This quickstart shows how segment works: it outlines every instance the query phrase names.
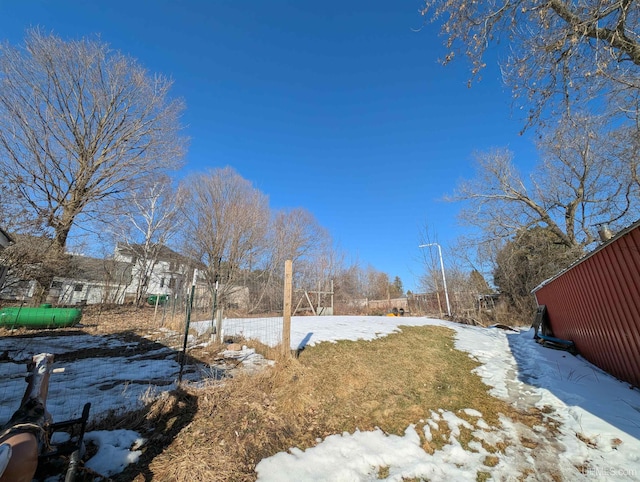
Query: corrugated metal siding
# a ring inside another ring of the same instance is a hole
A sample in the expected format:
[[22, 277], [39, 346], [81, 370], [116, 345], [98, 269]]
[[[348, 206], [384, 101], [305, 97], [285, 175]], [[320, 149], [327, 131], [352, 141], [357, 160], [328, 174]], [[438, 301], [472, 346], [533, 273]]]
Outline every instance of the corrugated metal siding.
[[622, 234], [568, 270], [536, 289], [535, 295], [539, 305], [546, 305], [552, 331], [556, 337], [573, 341], [582, 356], [609, 373], [640, 388], [640, 224], [627, 232]]

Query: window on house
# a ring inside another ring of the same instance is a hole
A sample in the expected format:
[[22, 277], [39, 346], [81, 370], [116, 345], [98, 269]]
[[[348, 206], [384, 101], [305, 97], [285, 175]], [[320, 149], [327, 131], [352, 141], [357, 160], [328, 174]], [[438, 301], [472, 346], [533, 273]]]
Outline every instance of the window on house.
[[51, 288], [58, 289], [62, 288], [62, 282], [60, 281], [53, 281], [51, 284]]
[[74, 291], [79, 292], [83, 291], [83, 284], [75, 284], [74, 287]]
[[170, 278], [169, 281], [169, 288], [174, 289], [175, 287], [175, 283], [176, 279], [174, 278]]
[[160, 283], [160, 288], [163, 288], [164, 286], [165, 279], [163, 278], [161, 278]]

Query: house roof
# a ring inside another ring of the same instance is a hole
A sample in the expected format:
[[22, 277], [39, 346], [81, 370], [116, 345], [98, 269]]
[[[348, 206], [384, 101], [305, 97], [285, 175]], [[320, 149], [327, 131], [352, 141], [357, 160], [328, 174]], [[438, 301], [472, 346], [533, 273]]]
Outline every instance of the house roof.
[[74, 255], [71, 262], [72, 268], [69, 274], [64, 278], [91, 281], [98, 281], [103, 282], [109, 280], [117, 280], [131, 275], [131, 264], [108, 259], [93, 258], [84, 256]]
[[[164, 245], [157, 246], [153, 246], [158, 248], [156, 260], [160, 261], [178, 261], [189, 262], [188, 258], [181, 254]], [[134, 256], [140, 256], [144, 251], [144, 246], [140, 244], [117, 243], [116, 250], [120, 252], [120, 254]]]

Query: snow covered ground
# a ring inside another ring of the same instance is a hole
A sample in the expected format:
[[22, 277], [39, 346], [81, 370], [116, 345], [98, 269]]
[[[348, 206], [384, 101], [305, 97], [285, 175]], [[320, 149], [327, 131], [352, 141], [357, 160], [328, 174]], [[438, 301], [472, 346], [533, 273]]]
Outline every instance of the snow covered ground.
[[[468, 407], [463, 414], [440, 410], [432, 412], [430, 419], [422, 422], [425, 438], [432, 438], [430, 427], [446, 423], [452, 432], [443, 449], [430, 454], [421, 449], [417, 425], [408, 426], [404, 436], [386, 435], [380, 430], [331, 435], [306, 451], [294, 448], [261, 461], [257, 467], [258, 481], [357, 481], [378, 480], [399, 481], [409, 478], [440, 480], [476, 480], [478, 471], [495, 480], [552, 480], [552, 474], [561, 474], [564, 480], [640, 480], [640, 392], [608, 375], [579, 357], [542, 347], [534, 342], [532, 331], [525, 330], [517, 332], [473, 327], [420, 317], [293, 317], [292, 322], [291, 349], [326, 341], [372, 339], [397, 331], [399, 325], [436, 325], [449, 327], [456, 331], [456, 347], [482, 363], [475, 371], [491, 389], [491, 393], [524, 410], [533, 406], [544, 409], [557, 425], [556, 434], [543, 427], [530, 428], [504, 417], [500, 427], [491, 427], [482, 419], [482, 407]], [[27, 355], [43, 352], [53, 353], [62, 361], [64, 354], [82, 348], [118, 351], [120, 356], [93, 357], [55, 364], [65, 368], [64, 374], [53, 374], [48, 406], [55, 420], [77, 417], [86, 401], [92, 401], [91, 415], [95, 417], [111, 409], [132, 407], [164, 390], [175, 388], [178, 369], [174, 350], [158, 346], [152, 358], [135, 353], [135, 341], [125, 342], [112, 337], [93, 337], [81, 334], [61, 338], [53, 332], [51, 336], [28, 338], [7, 337], [0, 339], [0, 353], [7, 352], [9, 360], [26, 359]], [[101, 448], [88, 465], [104, 475], [116, 474], [128, 463], [135, 463], [142, 440], [134, 432], [120, 431], [87, 433]], [[24, 390], [24, 362], [3, 361], [0, 365], [0, 423], [8, 420]], [[466, 451], [458, 439], [460, 426], [472, 430], [474, 441]], [[488, 454], [483, 441], [490, 445], [502, 442], [508, 444], [503, 453]], [[227, 320], [224, 331], [230, 335], [243, 320]], [[140, 373], [157, 381], [157, 385], [139, 383]], [[270, 331], [260, 335], [264, 343], [273, 344]], [[205, 330], [210, 322], [202, 322], [193, 328]], [[490, 466], [486, 465], [487, 456], [494, 458]]]
[[[536, 343], [530, 330], [511, 332], [494, 328], [486, 329], [421, 318], [392, 318], [393, 322], [405, 324], [434, 324], [451, 327], [456, 331], [456, 347], [482, 363], [476, 370], [495, 396], [506, 400], [522, 410], [534, 406], [550, 412], [548, 417], [558, 422], [558, 435], [551, 434], [541, 426], [533, 430], [504, 417], [501, 428], [490, 428], [482, 419], [481, 407], [470, 407], [465, 411], [473, 420], [472, 424], [451, 412], [435, 411], [425, 426], [425, 437], [431, 438], [429, 427], [445, 420], [451, 430], [451, 437], [444, 449], [431, 455], [421, 449], [415, 426], [407, 427], [405, 437], [387, 436], [380, 431], [330, 436], [316, 446], [303, 452], [295, 448], [262, 461], [257, 465], [258, 481], [352, 481], [377, 480], [383, 472], [382, 480], [401, 481], [405, 478], [422, 478], [430, 480], [475, 480], [478, 472], [488, 473], [493, 480], [553, 480], [551, 474], [561, 474], [565, 480], [640, 480], [640, 392], [608, 375], [579, 357], [542, 347]], [[300, 319], [313, 333], [310, 343], [322, 341], [326, 331], [329, 339], [369, 337], [389, 333], [388, 318], [372, 319], [350, 330], [352, 319], [338, 319], [328, 326], [319, 319]], [[510, 444], [504, 454], [492, 454], [500, 460], [492, 468], [482, 463], [489, 454], [479, 442], [470, 451], [465, 451], [457, 439], [460, 425], [473, 430], [474, 438], [493, 443], [499, 440]], [[522, 445], [523, 438], [530, 443]], [[367, 335], [361, 330], [370, 329]]]

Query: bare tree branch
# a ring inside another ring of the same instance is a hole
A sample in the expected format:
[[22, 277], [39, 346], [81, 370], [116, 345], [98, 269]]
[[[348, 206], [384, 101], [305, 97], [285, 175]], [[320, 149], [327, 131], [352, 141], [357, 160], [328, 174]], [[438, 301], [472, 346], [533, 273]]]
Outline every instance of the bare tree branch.
[[65, 41], [53, 35], [44, 35], [36, 29], [27, 33], [24, 47], [20, 48], [5, 44], [0, 47], [0, 173], [5, 182], [13, 186], [21, 201], [29, 206], [33, 218], [49, 231], [60, 248], [64, 250], [70, 230], [80, 218], [100, 212], [104, 200], [133, 192], [144, 179], [177, 166], [184, 153], [185, 140], [179, 136], [179, 118], [184, 106], [180, 101], [167, 99], [172, 81], [160, 76], [152, 77], [132, 59], [112, 50], [103, 42], [86, 40]]
[[501, 43], [508, 45], [508, 56], [502, 59], [501, 66], [505, 81], [512, 87], [516, 100], [529, 108], [529, 127], [537, 122], [545, 110], [560, 107], [565, 112], [573, 106], [599, 98], [609, 98], [609, 103], [593, 102], [592, 109], [609, 109], [610, 115], [616, 115], [629, 108], [628, 91], [638, 92], [640, 85], [640, 13], [636, 0], [544, 0], [496, 0], [478, 1], [456, 0], [426, 0], [423, 15], [434, 21], [441, 21], [441, 32], [450, 51], [443, 62], [450, 62], [460, 50], [472, 62], [472, 76], [476, 76], [485, 67], [484, 56], [489, 46]]
[[478, 154], [477, 177], [461, 182], [451, 200], [467, 202], [460, 214], [464, 221], [480, 228], [482, 240], [491, 241], [496, 238], [511, 238], [523, 228], [543, 227], [555, 236], [556, 242], [569, 247], [586, 247], [596, 240], [597, 225], [605, 223], [620, 226], [634, 220], [633, 206], [637, 205], [640, 195], [640, 191], [630, 175], [624, 175], [637, 167], [637, 163], [627, 157], [628, 149], [619, 147], [615, 137], [603, 131], [601, 119], [588, 116], [564, 118], [539, 141], [543, 158], [527, 184], [516, 170], [509, 151], [499, 150]]

